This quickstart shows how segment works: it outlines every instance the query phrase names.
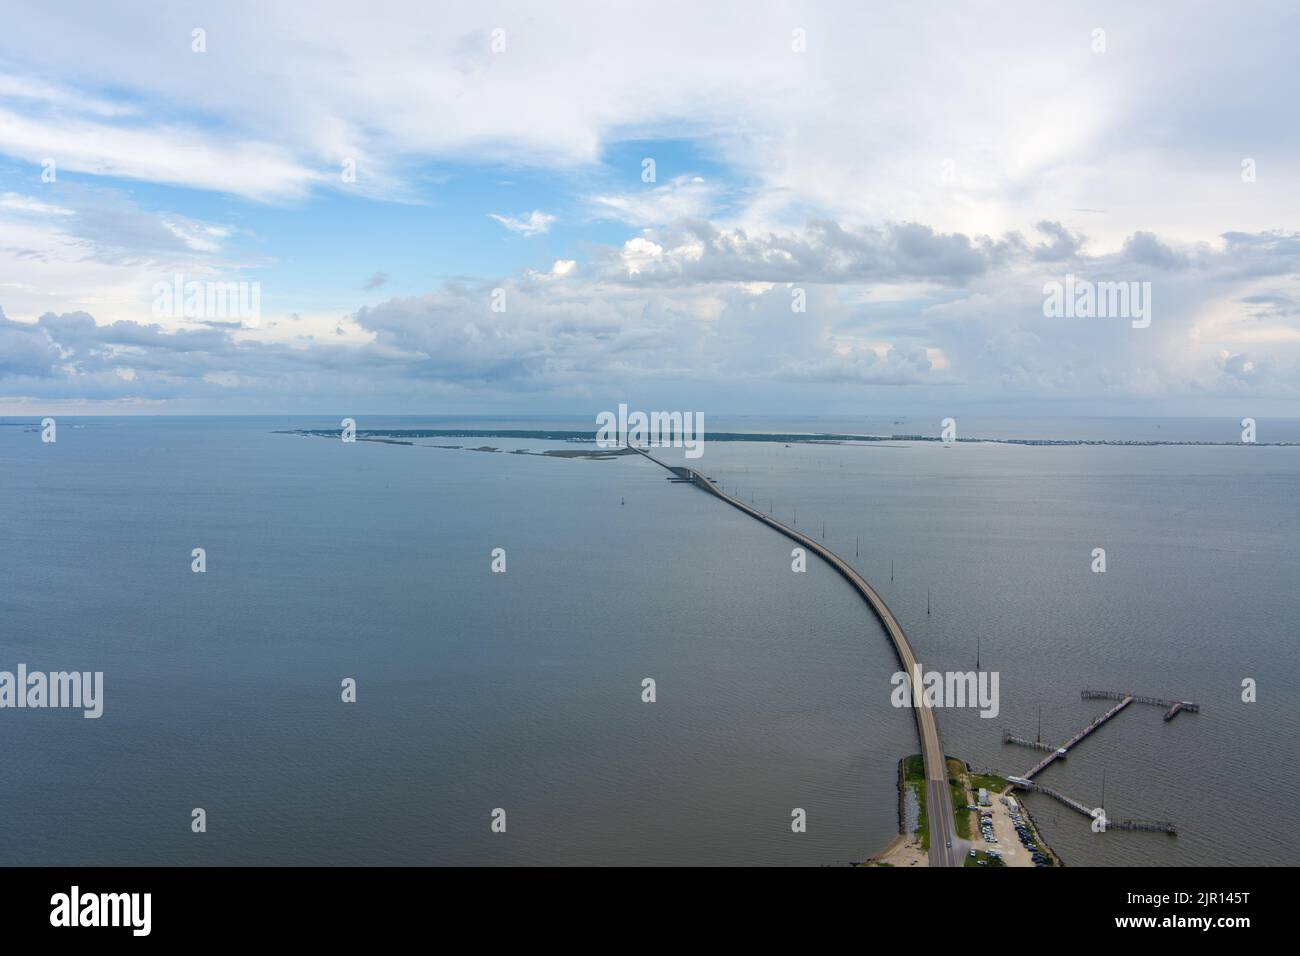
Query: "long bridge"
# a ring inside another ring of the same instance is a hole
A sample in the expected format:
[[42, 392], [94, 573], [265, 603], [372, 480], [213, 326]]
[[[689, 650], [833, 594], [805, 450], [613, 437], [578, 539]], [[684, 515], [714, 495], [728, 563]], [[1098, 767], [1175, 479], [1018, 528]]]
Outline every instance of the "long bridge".
[[[669, 471], [679, 480], [693, 484], [789, 538], [820, 557], [839, 573], [868, 604], [888, 634], [904, 671], [909, 675], [921, 674], [920, 665], [898, 621], [877, 592], [854, 568], [822, 544], [723, 491], [711, 480], [694, 469], [667, 464], [629, 442], [628, 447]], [[916, 695], [913, 705], [921, 745], [927, 789], [927, 814], [930, 831], [929, 865], [934, 866], [962, 866], [965, 862], [962, 849], [953, 845], [957, 840], [946, 762], [932, 708], [925, 703], [923, 695]]]

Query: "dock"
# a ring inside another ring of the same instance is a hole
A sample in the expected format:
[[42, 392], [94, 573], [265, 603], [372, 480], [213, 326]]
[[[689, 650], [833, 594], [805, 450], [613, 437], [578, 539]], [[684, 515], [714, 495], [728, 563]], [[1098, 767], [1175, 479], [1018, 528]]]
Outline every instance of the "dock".
[[1087, 725], [1066, 742], [1056, 749], [1028, 771], [1022, 775], [1026, 780], [1032, 780], [1034, 776], [1046, 769], [1057, 760], [1067, 755], [1069, 750], [1075, 746], [1135, 701], [1132, 696], [1126, 696], [1118, 703], [1101, 715], [1095, 718]]
[[[1058, 791], [1035, 782], [1033, 778], [1058, 760], [1067, 756], [1070, 750], [1132, 704], [1137, 703], [1167, 708], [1163, 718], [1167, 723], [1181, 711], [1199, 712], [1199, 705], [1190, 701], [1159, 698], [1112, 691], [1086, 689], [1081, 692], [1081, 700], [1096, 699], [1117, 701], [1110, 709], [1096, 717], [1070, 739], [1058, 747], [1018, 736], [1007, 730], [1003, 731], [1003, 743], [1050, 751], [1046, 756], [1020, 777], [1007, 776], [1013, 788], [1043, 794], [1092, 819], [1093, 808]], [[1172, 822], [1135, 819], [1107, 820], [1106, 829], [1162, 832], [1176, 836], [1176, 827]]]
[[[1106, 822], [1106, 829], [1163, 832], [1175, 836], [1177, 831], [1174, 823], [1167, 821], [1158, 821], [1135, 819], [1112, 820], [1108, 818]], [[1029, 782], [1014, 785], [1019, 789], [1043, 794], [1054, 799], [1073, 810], [1091, 819], [1094, 811], [1083, 803], [1051, 788]]]
[[1100, 699], [1118, 701], [1115, 705], [1092, 721], [1066, 742], [1057, 747], [1020, 737], [1007, 730], [1003, 731], [1003, 743], [1023, 746], [1048, 751], [1048, 755], [1023, 775], [1023, 779], [1031, 780], [1057, 760], [1065, 757], [1072, 748], [1130, 705], [1136, 703], [1166, 708], [1163, 720], [1167, 722], [1183, 711], [1199, 713], [1199, 705], [1191, 701], [1160, 698], [1106, 690], [1085, 689], [1081, 693], [1081, 700]]
[[1193, 702], [1185, 700], [1176, 700], [1128, 694], [1113, 691], [1091, 690], [1085, 690], [1081, 692], [1081, 699], [1107, 699], [1120, 700], [1126, 697], [1130, 698], [1133, 702], [1166, 708], [1163, 720], [1167, 722], [1173, 719], [1179, 712], [1184, 711], [1195, 713], [1199, 712], [1199, 705]]

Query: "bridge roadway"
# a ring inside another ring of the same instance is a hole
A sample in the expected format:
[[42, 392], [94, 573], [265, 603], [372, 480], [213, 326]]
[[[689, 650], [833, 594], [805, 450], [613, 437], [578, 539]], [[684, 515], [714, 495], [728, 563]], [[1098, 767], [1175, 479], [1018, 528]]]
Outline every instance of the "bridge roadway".
[[[724, 492], [702, 474], [690, 468], [668, 465], [642, 449], [628, 445], [643, 456], [680, 477], [689, 477], [692, 483], [789, 538], [820, 557], [840, 573], [868, 604], [886, 630], [905, 673], [916, 676], [922, 673], [919, 663], [899, 623], [875, 589], [850, 565], [820, 543]], [[925, 703], [922, 695], [914, 694], [913, 708], [921, 744], [927, 791], [927, 811], [930, 833], [929, 866], [964, 866], [964, 849], [957, 836], [946, 764], [933, 709]]]

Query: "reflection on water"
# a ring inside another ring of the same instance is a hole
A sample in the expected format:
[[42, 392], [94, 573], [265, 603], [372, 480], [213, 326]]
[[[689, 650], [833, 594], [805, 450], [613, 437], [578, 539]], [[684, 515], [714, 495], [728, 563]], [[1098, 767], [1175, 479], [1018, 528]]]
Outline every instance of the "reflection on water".
[[[589, 461], [506, 454], [561, 446], [519, 438], [492, 442], [502, 453], [276, 436], [275, 428], [333, 427], [333, 420], [107, 420], [63, 430], [52, 447], [20, 428], [0, 427], [0, 666], [105, 671], [105, 717], [95, 722], [57, 711], [0, 711], [7, 772], [0, 776], [0, 863], [832, 863], [861, 858], [885, 846], [897, 828], [896, 761], [916, 748], [911, 717], [888, 704], [895, 661], [883, 633], [847, 585], [817, 561], [792, 575], [789, 542], [639, 458]], [[1085, 819], [1041, 797], [1029, 802], [1046, 836], [1070, 864], [1290, 862], [1300, 838], [1264, 822], [1288, 818], [1300, 701], [1293, 637], [1299, 615], [1296, 488], [1300, 449], [945, 446], [896, 442], [865, 447], [711, 443], [698, 465], [740, 496], [824, 539], [881, 590], [929, 670], [971, 670], [975, 659], [1000, 673], [1000, 716], [948, 709], [939, 716], [946, 750], [976, 765], [1016, 773], [1035, 763], [1035, 752], [1000, 744], [1003, 728], [1033, 737], [1041, 706], [1044, 740], [1065, 740], [1105, 707], [1078, 697], [1084, 686], [1196, 700], [1203, 710], [1165, 723], [1155, 708], [1130, 708], [1043, 776], [1043, 782], [1088, 803], [1099, 801], [1103, 771], [1107, 815], [1175, 820], [1180, 836], [1090, 832]], [[1060, 436], [1060, 423], [1020, 423], [1024, 437]], [[1240, 703], [1241, 680], [1260, 680], [1259, 704]], [[189, 833], [190, 810], [207, 810], [208, 834]], [[357, 704], [339, 701], [341, 678], [358, 680]], [[507, 834], [489, 832], [493, 808], [508, 810]], [[508, 573], [489, 572], [494, 547], [507, 549]], [[1107, 573], [1090, 573], [1092, 548], [1107, 549]], [[807, 834], [789, 830], [794, 807], [808, 810]], [[192, 548], [206, 548], [208, 572], [190, 572]], [[641, 702], [642, 678], [656, 679], [657, 702]], [[1209, 425], [1165, 424], [1196, 439]]]

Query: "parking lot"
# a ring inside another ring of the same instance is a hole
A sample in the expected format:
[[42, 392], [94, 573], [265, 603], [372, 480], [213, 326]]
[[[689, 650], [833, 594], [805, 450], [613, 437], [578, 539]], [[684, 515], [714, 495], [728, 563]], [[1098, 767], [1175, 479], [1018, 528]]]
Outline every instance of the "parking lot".
[[[1030, 867], [1043, 864], [1034, 859], [1036, 853], [1045, 861], [1051, 859], [1034, 837], [1017, 798], [1011, 797], [1017, 802], [1014, 810], [1003, 803], [1003, 797], [993, 796], [990, 806], [977, 808], [979, 824], [972, 830], [971, 848], [999, 855], [1005, 866]], [[1018, 832], [1017, 826], [1025, 828], [1027, 839]], [[1027, 847], [1026, 842], [1034, 844], [1034, 848]]]

